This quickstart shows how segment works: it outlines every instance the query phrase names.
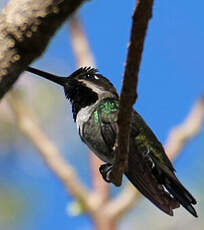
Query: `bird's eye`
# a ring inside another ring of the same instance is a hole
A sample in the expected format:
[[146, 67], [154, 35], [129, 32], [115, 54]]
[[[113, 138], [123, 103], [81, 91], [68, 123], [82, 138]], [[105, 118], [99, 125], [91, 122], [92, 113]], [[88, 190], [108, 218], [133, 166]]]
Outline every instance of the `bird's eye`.
[[93, 78], [92, 75], [88, 74], [86, 76], [88, 79], [92, 79]]

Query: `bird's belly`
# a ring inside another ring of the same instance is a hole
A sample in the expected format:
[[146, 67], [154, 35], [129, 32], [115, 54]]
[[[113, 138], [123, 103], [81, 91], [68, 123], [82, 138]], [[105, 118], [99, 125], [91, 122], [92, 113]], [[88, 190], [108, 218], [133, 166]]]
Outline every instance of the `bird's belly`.
[[91, 122], [88, 122], [84, 124], [83, 127], [80, 132], [80, 135], [84, 143], [88, 146], [90, 150], [98, 156], [102, 161], [110, 163], [113, 163], [114, 159], [114, 151], [111, 151], [109, 147], [110, 146], [107, 146], [101, 134], [101, 131], [100, 126], [95, 124]]
[[100, 149], [96, 147], [98, 146], [94, 145], [93, 145], [85, 141], [86, 144], [93, 153], [99, 158], [103, 161], [109, 163], [113, 163], [113, 158], [111, 154], [107, 151], [103, 151], [106, 149], [104, 148]]

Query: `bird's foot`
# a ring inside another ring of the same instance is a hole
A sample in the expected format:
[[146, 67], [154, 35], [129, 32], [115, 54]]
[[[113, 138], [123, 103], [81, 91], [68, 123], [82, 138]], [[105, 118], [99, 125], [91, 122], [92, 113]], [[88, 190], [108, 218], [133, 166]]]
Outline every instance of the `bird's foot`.
[[111, 182], [110, 179], [110, 173], [112, 168], [112, 164], [108, 163], [101, 165], [99, 169], [100, 172], [104, 180], [109, 183]]

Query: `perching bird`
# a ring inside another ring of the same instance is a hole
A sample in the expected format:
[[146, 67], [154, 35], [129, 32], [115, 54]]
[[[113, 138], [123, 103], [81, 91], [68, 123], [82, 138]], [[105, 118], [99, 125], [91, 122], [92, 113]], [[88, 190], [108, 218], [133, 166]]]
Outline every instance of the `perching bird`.
[[[60, 77], [29, 67], [26, 70], [56, 83], [64, 87], [65, 96], [71, 102], [72, 106], [73, 119], [76, 122], [78, 131], [82, 141], [102, 160], [107, 163], [100, 167], [100, 171], [104, 179], [109, 182], [108, 176], [118, 150], [117, 146], [115, 145], [118, 134], [118, 123], [117, 123], [119, 108], [119, 97], [112, 83], [95, 69], [90, 67], [81, 68], [74, 72], [69, 77]], [[173, 209], [178, 208], [180, 204], [194, 216], [198, 217], [193, 205], [197, 204], [194, 198], [181, 183], [177, 178], [172, 164], [165, 153], [164, 149], [162, 145], [140, 115], [133, 109], [130, 127], [128, 166], [125, 174], [135, 187], [146, 197], [159, 208], [166, 213], [173, 216]]]

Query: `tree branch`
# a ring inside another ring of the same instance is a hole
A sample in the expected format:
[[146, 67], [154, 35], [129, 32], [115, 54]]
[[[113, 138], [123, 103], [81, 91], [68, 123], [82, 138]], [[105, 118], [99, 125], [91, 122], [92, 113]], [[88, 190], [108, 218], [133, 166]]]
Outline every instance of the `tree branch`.
[[[91, 191], [91, 195], [97, 204], [98, 208], [92, 217], [94, 221], [96, 229], [101, 230], [114, 230], [116, 226], [116, 222], [111, 220], [107, 217], [105, 218], [104, 208], [110, 197], [109, 190], [109, 184], [104, 181], [99, 171], [99, 167], [103, 162], [90, 151], [90, 160], [92, 172], [92, 177], [93, 191]], [[79, 19], [77, 16], [73, 16], [69, 22], [71, 35], [71, 42], [73, 51], [76, 61], [78, 67], [90, 66], [94, 67], [95, 66], [94, 62], [94, 58], [92, 54], [91, 49], [87, 37]]]
[[[170, 131], [165, 148], [167, 154], [169, 158], [173, 161], [180, 153], [187, 143], [199, 133], [202, 125], [204, 121], [204, 96], [202, 96], [195, 104], [192, 108], [189, 114], [185, 120], [181, 124], [174, 128]], [[141, 197], [141, 193], [134, 187], [129, 183], [128, 183], [122, 192], [114, 199], [107, 204], [106, 211], [107, 215], [114, 219], [118, 219], [121, 217], [131, 209], [137, 200]]]
[[89, 43], [85, 32], [77, 15], [73, 15], [70, 20], [69, 23], [69, 27], [71, 34], [71, 42], [72, 48], [76, 62], [78, 68], [81, 67], [90, 66], [94, 67], [95, 65], [94, 57], [93, 57]]
[[204, 94], [195, 104], [192, 109], [190, 113], [183, 123], [173, 128], [169, 134], [169, 135], [166, 142], [165, 148], [166, 152], [170, 159], [174, 160], [179, 152], [183, 149], [189, 140], [197, 135], [200, 131], [204, 118]]
[[114, 165], [110, 176], [111, 180], [116, 186], [120, 186], [122, 181], [122, 176], [127, 166], [128, 158], [129, 129], [133, 104], [134, 104], [137, 98], [137, 94], [136, 89], [137, 89], [138, 77], [140, 65], [143, 49], [145, 37], [147, 29], [148, 23], [152, 15], [153, 0], [137, 0], [136, 7], [133, 16], [133, 21], [132, 25], [130, 41], [129, 46], [127, 57], [126, 66], [124, 74], [123, 84], [120, 99], [120, 109], [118, 118], [119, 130], [118, 142], [119, 148], [119, 152], [116, 157], [116, 160]]
[[122, 217], [130, 210], [135, 206], [135, 202], [140, 198], [141, 194], [129, 181], [128, 183], [120, 193], [120, 194], [108, 202], [104, 208], [104, 211], [109, 218], [117, 222], [119, 218], [120, 219]]
[[65, 20], [69, 16], [79, 7], [83, 0], [11, 0], [8, 4], [2, 11], [0, 17], [0, 99], [7, 92], [17, 79], [20, 73], [35, 59], [40, 56], [47, 46], [50, 39], [59, 27]]
[[63, 183], [67, 191], [69, 191], [75, 198], [79, 200], [85, 210], [89, 213], [93, 213], [96, 208], [95, 205], [90, 196], [90, 192], [79, 180], [73, 168], [62, 157], [56, 146], [52, 143], [34, 121], [33, 116], [31, 112], [16, 92], [14, 95], [12, 92], [12, 95], [8, 95], [7, 100], [10, 107], [16, 119], [16, 123], [25, 136], [27, 136], [36, 148], [38, 149], [41, 156], [49, 167], [57, 176]]

